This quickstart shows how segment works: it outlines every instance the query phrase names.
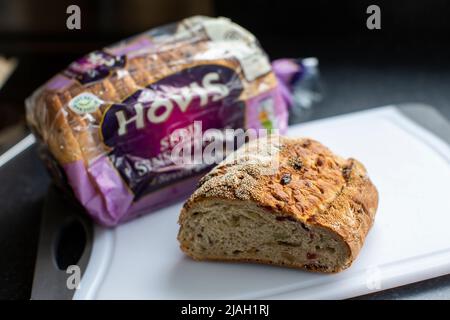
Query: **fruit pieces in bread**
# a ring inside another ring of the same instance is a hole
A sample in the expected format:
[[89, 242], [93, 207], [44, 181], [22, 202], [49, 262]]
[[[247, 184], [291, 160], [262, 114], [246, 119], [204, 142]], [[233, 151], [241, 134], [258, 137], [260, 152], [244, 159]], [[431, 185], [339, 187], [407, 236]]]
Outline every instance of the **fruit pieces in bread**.
[[370, 180], [363, 165], [355, 159], [344, 159], [334, 154], [320, 143], [310, 139], [278, 137], [280, 138], [253, 140], [229, 156], [202, 179], [197, 190], [184, 205], [179, 218], [180, 228], [178, 238], [182, 250], [194, 259], [203, 260], [245, 261], [293, 267], [322, 272], [338, 272], [349, 267], [356, 258], [373, 223], [378, 203], [378, 192]]

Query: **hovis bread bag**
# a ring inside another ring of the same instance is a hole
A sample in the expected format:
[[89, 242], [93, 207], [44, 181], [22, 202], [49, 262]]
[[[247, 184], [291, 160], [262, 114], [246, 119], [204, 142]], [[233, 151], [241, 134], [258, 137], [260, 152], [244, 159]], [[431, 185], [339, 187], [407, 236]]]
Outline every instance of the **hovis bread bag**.
[[170, 156], [176, 142], [173, 134], [185, 135], [196, 131], [195, 123], [200, 123], [202, 132], [208, 129], [277, 129], [282, 133], [287, 127], [287, 109], [268, 58], [252, 34], [225, 18], [192, 17], [173, 24], [156, 28], [116, 44], [91, 53], [74, 62], [34, 92], [26, 102], [28, 123], [38, 140], [42, 155], [56, 182], [71, 192], [86, 210], [89, 215], [102, 225], [112, 226], [170, 203], [192, 191], [198, 178], [210, 168], [211, 164], [202, 163], [186, 166], [174, 164]]

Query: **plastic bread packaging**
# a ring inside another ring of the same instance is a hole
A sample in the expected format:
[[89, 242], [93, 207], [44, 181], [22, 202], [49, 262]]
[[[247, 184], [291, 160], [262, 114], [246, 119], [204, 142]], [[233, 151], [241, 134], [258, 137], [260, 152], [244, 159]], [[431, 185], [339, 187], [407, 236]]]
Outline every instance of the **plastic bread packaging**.
[[278, 59], [272, 62], [272, 67], [275, 74], [279, 81], [279, 90], [286, 102], [289, 112], [289, 124], [292, 124], [307, 120], [312, 111], [313, 105], [321, 101], [323, 96], [323, 87], [320, 79], [318, 58], [313, 57], [308, 58], [286, 59]]
[[202, 130], [231, 128], [278, 129], [281, 134], [286, 130], [288, 118], [286, 101], [282, 95], [268, 58], [253, 35], [228, 19], [196, 16], [165, 26], [156, 28], [90, 54], [74, 62], [35, 91], [26, 101], [27, 122], [38, 140], [42, 156], [56, 183], [73, 194], [93, 219], [102, 225], [113, 226], [144, 213], [150, 212], [192, 192], [198, 179], [209, 169], [211, 165], [180, 166], [172, 165], [169, 155], [173, 146], [170, 136], [177, 130], [191, 131], [194, 121], [201, 121]]

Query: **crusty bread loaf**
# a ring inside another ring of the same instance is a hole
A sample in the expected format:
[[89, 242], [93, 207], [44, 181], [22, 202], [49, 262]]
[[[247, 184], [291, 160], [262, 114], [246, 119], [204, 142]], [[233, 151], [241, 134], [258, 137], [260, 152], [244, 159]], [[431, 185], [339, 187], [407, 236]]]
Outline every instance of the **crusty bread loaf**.
[[378, 192], [371, 182], [363, 165], [355, 159], [344, 159], [334, 154], [319, 142], [304, 138], [294, 139], [282, 137], [265, 141], [267, 138], [252, 141], [227, 158], [202, 179], [198, 188], [185, 204], [179, 218], [180, 228], [178, 238], [182, 250], [194, 259], [246, 261], [287, 266], [323, 272], [337, 272], [349, 267], [360, 251], [366, 236], [373, 223], [378, 201]]

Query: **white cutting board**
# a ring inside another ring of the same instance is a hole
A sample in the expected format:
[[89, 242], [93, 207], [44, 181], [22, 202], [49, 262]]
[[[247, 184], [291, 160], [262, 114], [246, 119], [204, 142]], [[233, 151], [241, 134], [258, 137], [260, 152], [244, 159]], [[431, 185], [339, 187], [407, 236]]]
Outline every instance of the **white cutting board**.
[[262, 298], [279, 299], [334, 299], [353, 297], [450, 273], [450, 148], [446, 143], [405, 117], [392, 106], [292, 126], [289, 131], [289, 136], [308, 136], [320, 141], [344, 157], [355, 157], [365, 164], [372, 180], [379, 190], [380, 202], [375, 222], [357, 259], [349, 269], [339, 274], [327, 275], [277, 267], [252, 264], [211, 262], [197, 262], [185, 257], [179, 249], [176, 238], [178, 229], [177, 220], [181, 203], [150, 214], [112, 230], [96, 227], [92, 254], [75, 299], [257, 299]]

